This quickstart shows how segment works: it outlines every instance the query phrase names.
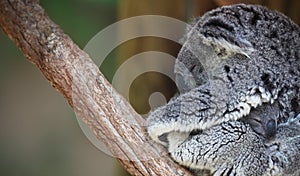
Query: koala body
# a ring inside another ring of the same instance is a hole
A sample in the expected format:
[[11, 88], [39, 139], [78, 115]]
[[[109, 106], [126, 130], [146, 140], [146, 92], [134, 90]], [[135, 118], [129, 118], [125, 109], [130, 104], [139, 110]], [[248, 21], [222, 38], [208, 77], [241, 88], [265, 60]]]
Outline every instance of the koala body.
[[183, 40], [183, 46], [177, 58], [175, 66], [176, 82], [180, 91], [180, 95], [172, 99], [165, 105], [150, 113], [147, 130], [152, 139], [167, 146], [171, 156], [178, 163], [193, 169], [202, 170], [209, 170], [212, 175], [299, 175], [300, 169], [300, 156], [298, 156], [300, 149], [300, 116], [296, 117], [300, 112], [300, 31], [299, 27], [283, 15], [260, 6], [239, 4], [220, 8], [212, 11], [197, 19], [188, 27], [186, 35]]

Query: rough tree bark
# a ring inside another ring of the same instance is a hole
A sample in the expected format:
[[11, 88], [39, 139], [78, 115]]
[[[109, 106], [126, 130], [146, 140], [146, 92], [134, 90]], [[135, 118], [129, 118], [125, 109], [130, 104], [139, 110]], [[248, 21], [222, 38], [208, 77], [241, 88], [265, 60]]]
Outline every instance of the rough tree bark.
[[151, 143], [145, 131], [144, 124], [144, 120], [135, 112], [127, 101], [115, 91], [109, 83], [100, 72], [98, 68], [84, 51], [83, 51], [53, 22], [49, 18], [42, 7], [39, 5], [37, 0], [0, 0], [0, 25], [2, 29], [17, 45], [22, 51], [29, 61], [35, 64], [54, 87], [62, 93], [74, 110], [93, 131], [99, 140], [103, 141], [110, 150], [130, 173], [134, 175], [191, 175], [188, 171], [178, 165], [171, 160], [163, 149], [156, 145]]

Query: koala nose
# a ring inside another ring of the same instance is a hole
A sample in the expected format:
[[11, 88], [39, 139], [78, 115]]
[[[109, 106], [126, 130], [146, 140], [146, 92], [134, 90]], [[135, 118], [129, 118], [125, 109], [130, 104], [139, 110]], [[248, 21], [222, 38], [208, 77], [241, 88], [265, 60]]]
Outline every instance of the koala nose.
[[276, 133], [277, 127], [276, 123], [274, 119], [269, 119], [271, 120], [268, 120], [265, 126], [265, 136], [266, 138], [270, 138], [274, 137]]

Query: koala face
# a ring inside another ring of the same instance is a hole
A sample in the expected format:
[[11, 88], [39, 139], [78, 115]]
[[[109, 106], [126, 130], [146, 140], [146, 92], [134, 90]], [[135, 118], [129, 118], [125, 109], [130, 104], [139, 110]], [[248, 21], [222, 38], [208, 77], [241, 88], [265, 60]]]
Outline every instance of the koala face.
[[277, 103], [273, 103], [275, 104], [265, 104], [254, 109], [253, 109], [249, 115], [241, 119], [241, 121], [243, 121], [249, 124], [256, 133], [262, 136], [266, 139], [271, 139], [276, 135], [277, 127], [277, 119], [279, 119], [279, 115], [280, 111], [278, 106]]
[[[283, 168], [273, 172], [271, 164], [283, 162], [285, 167], [300, 165], [297, 160], [288, 164], [282, 159], [295, 158], [299, 149], [299, 137], [300, 133], [296, 133], [287, 140], [283, 140], [279, 137], [286, 135], [278, 128], [284, 124], [288, 124], [289, 119], [294, 119], [300, 112], [300, 33], [299, 27], [283, 15], [260, 6], [250, 5], [234, 5], [220, 8], [207, 13], [202, 17], [195, 19], [188, 28], [183, 40], [183, 46], [177, 58], [174, 69], [176, 76], [176, 82], [180, 91], [180, 95], [172, 99], [164, 106], [160, 107], [149, 114], [147, 131], [152, 139], [167, 146], [172, 157], [179, 163], [192, 168], [210, 170], [219, 175], [232, 172], [241, 175], [256, 175], [280, 173], [289, 172]], [[285, 157], [279, 157], [278, 162], [273, 160], [269, 151], [271, 147], [266, 147], [268, 142], [282, 141], [288, 145], [292, 145], [297, 148], [287, 155], [281, 154]], [[243, 161], [245, 163], [258, 160], [261, 156], [262, 161], [257, 162], [250, 172], [246, 172], [247, 166], [235, 162]], [[245, 148], [244, 153], [233, 148], [239, 146]], [[295, 173], [300, 170], [296, 167]], [[261, 171], [256, 172], [255, 168]]]

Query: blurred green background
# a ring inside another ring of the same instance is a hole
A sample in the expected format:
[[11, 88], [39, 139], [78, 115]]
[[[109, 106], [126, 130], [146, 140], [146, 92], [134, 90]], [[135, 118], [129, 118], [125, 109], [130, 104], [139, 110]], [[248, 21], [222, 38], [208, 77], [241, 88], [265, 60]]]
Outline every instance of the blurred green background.
[[[118, 162], [113, 158], [103, 153], [93, 146], [83, 134], [78, 124], [74, 113], [61, 94], [54, 89], [47, 81], [36, 67], [26, 60], [24, 56], [11, 40], [0, 30], [0, 114], [1, 119], [0, 128], [0, 176], [80, 176], [84, 175], [91, 176], [104, 176], [121, 175], [122, 172]], [[110, 24], [117, 21], [117, 0], [42, 0], [41, 3], [53, 21], [60, 25], [65, 32], [82, 48], [96, 33]]]
[[[50, 175], [63, 176], [103, 176], [126, 175], [116, 160], [100, 151], [89, 142], [80, 129], [73, 111], [59, 92], [52, 88], [37, 68], [26, 60], [24, 56], [10, 39], [0, 30], [0, 112], [1, 116], [0, 131], [0, 175], [11, 176], [46, 176]], [[282, 0], [273, 1], [269, 0], [250, 0], [246, 1], [236, 0], [227, 1], [221, 0], [166, 0], [162, 1], [156, 0], [149, 1], [129, 0], [41, 0], [41, 4], [52, 19], [82, 48], [97, 32], [120, 19], [136, 15], [151, 14], [167, 15], [186, 21], [192, 17], [200, 15], [209, 10], [224, 4], [241, 2], [262, 4], [283, 12], [299, 23], [299, 0], [286, 1]], [[101, 69], [107, 77], [111, 78], [117, 66], [127, 58], [143, 50], [154, 50], [163, 46], [170, 46], [166, 51], [176, 56], [179, 48], [172, 44], [161, 44], [166, 41], [156, 40], [149, 42], [139, 39], [136, 44], [132, 42], [126, 47], [111, 54], [109, 60]], [[120, 54], [125, 58], [117, 58]], [[140, 49], [145, 47], [149, 49]]]

